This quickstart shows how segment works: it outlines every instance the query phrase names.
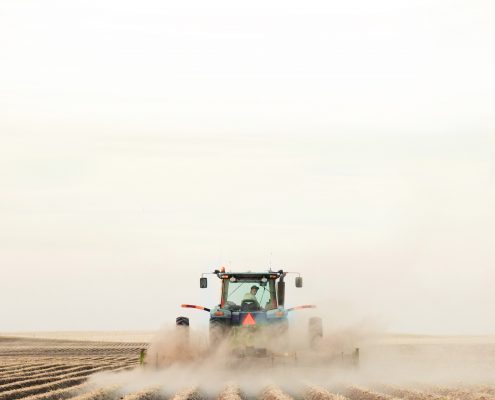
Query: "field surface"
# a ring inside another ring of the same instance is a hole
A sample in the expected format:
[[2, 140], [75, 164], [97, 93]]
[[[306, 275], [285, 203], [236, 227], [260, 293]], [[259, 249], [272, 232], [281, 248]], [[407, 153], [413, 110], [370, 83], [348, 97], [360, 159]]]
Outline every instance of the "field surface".
[[396, 399], [419, 400], [495, 400], [495, 385], [488, 382], [463, 382], [435, 383], [415, 382], [415, 375], [411, 376], [411, 383], [401, 384], [386, 379], [370, 381], [360, 379], [358, 375], [341, 375], [336, 381], [329, 373], [327, 382], [319, 376], [318, 383], [314, 382], [310, 373], [304, 370], [293, 371], [283, 380], [269, 381], [270, 370], [263, 372], [264, 379], [256, 378], [257, 382], [250, 383], [243, 371], [239, 370], [240, 384], [231, 381], [221, 382], [215, 386], [201, 385], [195, 379], [188, 380], [188, 374], [194, 374], [194, 369], [161, 376], [153, 372], [148, 375], [139, 363], [140, 350], [149, 346], [144, 342], [131, 342], [93, 341], [6, 337], [0, 337], [0, 400], [47, 400], [66, 399], [89, 400], [157, 400], [161, 399], [184, 400], [245, 400], [249, 399], [268, 400], [338, 400], [392, 400]]

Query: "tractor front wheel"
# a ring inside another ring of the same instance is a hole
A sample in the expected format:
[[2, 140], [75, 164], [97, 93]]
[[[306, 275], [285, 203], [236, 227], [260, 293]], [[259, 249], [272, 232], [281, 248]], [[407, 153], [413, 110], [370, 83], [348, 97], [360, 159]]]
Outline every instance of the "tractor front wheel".
[[180, 316], [176, 318], [176, 326], [185, 326], [189, 327], [189, 318], [181, 316]]
[[176, 326], [178, 335], [178, 343], [183, 346], [188, 346], [189, 342], [189, 318], [181, 316], [180, 316], [176, 318]]

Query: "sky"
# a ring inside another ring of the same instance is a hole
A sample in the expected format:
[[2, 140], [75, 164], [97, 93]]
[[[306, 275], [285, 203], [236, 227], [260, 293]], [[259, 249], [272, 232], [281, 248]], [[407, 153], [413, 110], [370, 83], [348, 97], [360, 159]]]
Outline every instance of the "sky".
[[202, 327], [208, 315], [178, 308], [181, 303], [215, 304], [218, 300], [213, 277], [208, 291], [199, 290], [198, 277], [223, 265], [232, 270], [284, 269], [303, 273], [304, 288], [296, 290], [290, 277], [287, 304], [317, 303], [330, 324], [350, 324], [372, 320], [390, 332], [437, 334], [495, 334], [495, 240], [495, 50], [495, 4], [491, 1], [284, 1], [236, 3], [229, 1], [48, 1], [4, 0], [0, 6], [0, 331], [155, 329], [183, 314]]

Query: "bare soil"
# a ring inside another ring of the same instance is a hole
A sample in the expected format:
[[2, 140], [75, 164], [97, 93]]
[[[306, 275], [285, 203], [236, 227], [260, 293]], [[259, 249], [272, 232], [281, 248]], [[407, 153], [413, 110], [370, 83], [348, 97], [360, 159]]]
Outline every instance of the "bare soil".
[[[191, 385], [176, 390], [176, 382], [147, 380], [143, 367], [139, 365], [140, 350], [148, 347], [148, 342], [123, 342], [7, 337], [0, 336], [0, 400], [56, 400], [60, 399], [95, 400], [160, 400], [164, 399], [183, 400], [246, 400], [250, 399], [269, 400], [391, 400], [396, 399], [419, 400], [495, 400], [495, 382], [453, 381], [449, 383], [419, 381], [413, 373], [409, 384], [398, 384], [392, 380], [373, 381], [360, 379], [352, 380], [354, 375], [350, 375], [339, 383], [332, 376], [328, 376], [328, 385], [320, 380], [316, 383], [311, 381], [311, 377], [302, 369], [299, 377], [301, 390], [295, 390], [294, 382], [286, 385], [279, 383], [253, 385], [252, 390], [247, 391], [235, 382], [225, 382], [215, 390], [206, 390], [191, 380]], [[381, 343], [370, 350], [369, 354], [388, 354], [379, 350], [384, 346], [390, 351], [390, 344]], [[404, 346], [410, 351], [409, 345], [419, 346], [417, 342], [394, 342], [392, 346]], [[482, 360], [489, 368], [492, 358]], [[364, 359], [369, 368], [372, 361]], [[90, 379], [97, 374], [101, 379]], [[427, 346], [433, 345], [428, 341]]]

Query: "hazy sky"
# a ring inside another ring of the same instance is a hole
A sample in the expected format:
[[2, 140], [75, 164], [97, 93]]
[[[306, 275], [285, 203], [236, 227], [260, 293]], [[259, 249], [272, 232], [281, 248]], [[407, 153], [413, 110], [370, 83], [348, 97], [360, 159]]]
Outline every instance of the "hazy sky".
[[[3, 0], [0, 9], [0, 330], [115, 329], [149, 329], [174, 320], [181, 302], [215, 303], [214, 291], [199, 292], [199, 274], [224, 264], [236, 269], [284, 268], [303, 272], [305, 288], [289, 290], [288, 305], [313, 302], [326, 307], [328, 318], [379, 320], [390, 331], [426, 333], [495, 333], [495, 6], [494, 1], [252, 1], [241, 3], [229, 1], [45, 1]], [[208, 316], [190, 310], [195, 324], [204, 324]]]

